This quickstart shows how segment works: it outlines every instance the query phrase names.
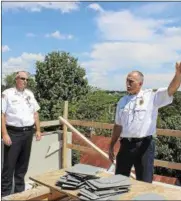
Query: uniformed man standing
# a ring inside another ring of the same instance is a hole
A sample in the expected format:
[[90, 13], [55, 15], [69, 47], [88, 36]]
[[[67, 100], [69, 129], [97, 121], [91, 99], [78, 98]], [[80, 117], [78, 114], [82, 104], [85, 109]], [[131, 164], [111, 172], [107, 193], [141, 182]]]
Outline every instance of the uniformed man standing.
[[134, 164], [136, 175], [136, 179], [147, 182], [152, 183], [154, 166], [154, 161], [155, 143], [153, 139], [152, 135], [156, 133], [156, 125], [157, 121], [158, 109], [162, 107], [172, 103], [173, 99], [173, 95], [177, 90], [181, 83], [181, 62], [178, 63], [176, 63], [176, 71], [175, 75], [168, 88], [160, 88], [157, 90], [142, 90], [142, 88], [144, 77], [142, 73], [138, 71], [134, 71], [128, 74], [126, 83], [127, 87], [128, 95], [121, 98], [117, 105], [115, 120], [115, 124], [113, 130], [109, 151], [109, 157], [112, 162], [114, 161], [114, 154], [113, 150], [114, 146], [120, 136], [120, 149], [116, 157], [116, 167], [115, 174], [121, 174], [129, 177], [131, 169]]
[[4, 90], [2, 94], [2, 137], [4, 144], [4, 162], [1, 180], [1, 196], [8, 196], [11, 192], [12, 188], [13, 174], [14, 178], [15, 186], [14, 193], [20, 192], [24, 191], [25, 187], [24, 177], [28, 169], [30, 155], [33, 136], [36, 127], [36, 139], [39, 140], [41, 139], [40, 125], [38, 112], [37, 112], [40, 108], [31, 91], [26, 88], [28, 80], [28, 73], [23, 71], [17, 73], [16, 78], [16, 87]]

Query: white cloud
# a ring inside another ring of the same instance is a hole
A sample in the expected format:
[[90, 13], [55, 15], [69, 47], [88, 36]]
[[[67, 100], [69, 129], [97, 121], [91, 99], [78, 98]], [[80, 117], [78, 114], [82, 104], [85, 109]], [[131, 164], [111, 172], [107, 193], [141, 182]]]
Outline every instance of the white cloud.
[[72, 39], [73, 37], [73, 35], [69, 34], [62, 34], [58, 31], [55, 31], [55, 32], [48, 34], [45, 35], [45, 37], [50, 37], [58, 39], [63, 39], [61, 40], [68, 39]]
[[89, 4], [88, 8], [89, 8], [96, 11], [100, 12], [104, 12], [103, 8], [98, 4], [96, 3], [91, 3], [93, 4]]
[[159, 36], [156, 32], [156, 30], [161, 29], [164, 25], [168, 23], [170, 21], [162, 20], [157, 20], [150, 18], [142, 18], [135, 15], [129, 11], [127, 10], [122, 10], [124, 11], [114, 12], [112, 11], [101, 13], [97, 19], [97, 24], [100, 31], [102, 35], [103, 39], [110, 40], [121, 40], [140, 41], [153, 40], [158, 38]]
[[174, 23], [173, 19], [165, 18], [156, 19], [153, 17], [139, 16], [130, 10], [110, 11], [105, 11], [103, 12], [98, 12], [96, 21], [102, 42], [98, 42], [92, 46], [89, 59], [82, 62], [82, 66], [85, 67], [88, 73], [89, 80], [92, 85], [99, 87], [115, 89], [119, 86], [123, 88], [123, 84], [120, 86], [120, 81], [122, 82], [123, 77], [116, 75], [121, 72], [125, 73], [136, 69], [145, 72], [155, 72], [155, 74], [150, 74], [146, 75], [148, 83], [145, 83], [147, 87], [164, 86], [171, 78], [169, 72], [174, 72], [175, 70], [174, 66], [176, 61], [179, 61], [181, 57], [181, 27], [175, 24]]
[[124, 69], [128, 68], [129, 70], [135, 66], [139, 66], [139, 68], [155, 69], [166, 63], [173, 63], [181, 58], [181, 54], [176, 52], [174, 48], [168, 45], [174, 40], [171, 40], [169, 44], [164, 44], [164, 42], [157, 43], [153, 43], [129, 42], [109, 42], [101, 43], [94, 45], [92, 52], [90, 54], [90, 60], [83, 63], [86, 68], [93, 69], [97, 69], [105, 70], [110, 72], [115, 70], [119, 70], [120, 68]]
[[165, 28], [164, 33], [166, 36], [172, 36], [170, 37], [174, 36], [178, 36], [181, 35], [181, 27], [176, 27], [175, 26], [171, 27]]
[[[93, 72], [88, 75], [89, 83], [90, 84], [93, 86], [98, 87], [102, 89], [111, 90], [126, 90], [126, 78], [127, 74], [118, 74], [110, 75], [106, 73], [101, 74], [94, 72]], [[152, 88], [167, 87], [170, 83], [172, 79], [174, 74], [172, 73], [161, 73], [155, 74], [157, 73], [154, 73], [150, 74], [144, 74], [145, 79], [144, 80], [143, 88], [145, 89], [148, 88]]]
[[151, 15], [155, 15], [159, 14], [164, 13], [164, 12], [169, 10], [170, 12], [170, 9], [175, 8], [175, 6], [179, 6], [178, 2], [147, 2], [149, 3], [145, 3], [142, 7], [141, 5], [138, 9], [137, 6], [135, 10], [134, 7], [132, 10], [135, 14], [140, 15], [148, 16]]
[[36, 34], [32, 33], [27, 33], [26, 36], [29, 37], [36, 37]]
[[2, 52], [6, 52], [10, 51], [10, 49], [7, 45], [3, 45], [5, 46], [2, 46]]
[[9, 2], [7, 1], [6, 3], [5, 0], [2, 4], [2, 7], [3, 11], [14, 10], [18, 10], [23, 9], [27, 10], [31, 12], [39, 12], [43, 9], [50, 9], [59, 10], [63, 13], [66, 13], [80, 9], [79, 8], [79, 2], [75, 1], [75, 2], [68, 1], [60, 2], [62, 1], [56, 2], [44, 2], [40, 0], [41, 1], [36, 2], [35, 0], [30, 2], [17, 2], [14, 0], [14, 3], [13, 1]]
[[6, 61], [2, 63], [2, 71], [3, 77], [8, 74], [21, 70], [24, 70], [29, 71], [32, 66], [33, 66], [36, 61], [40, 61], [44, 59], [44, 57], [40, 52], [39, 54], [29, 53], [24, 52], [21, 56], [17, 57], [11, 57]]

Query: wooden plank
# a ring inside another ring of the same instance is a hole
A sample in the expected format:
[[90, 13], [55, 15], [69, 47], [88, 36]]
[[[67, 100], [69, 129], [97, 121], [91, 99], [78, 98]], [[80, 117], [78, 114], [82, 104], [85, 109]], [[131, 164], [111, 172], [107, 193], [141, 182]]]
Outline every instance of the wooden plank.
[[180, 137], [181, 139], [181, 131], [179, 130], [164, 129], [157, 129], [157, 135], [166, 136]]
[[36, 188], [30, 189], [26, 191], [23, 191], [23, 192], [10, 195], [3, 198], [5, 200], [39, 200], [38, 198], [44, 199], [47, 198], [50, 193], [50, 189], [48, 187], [42, 186], [37, 186]]
[[70, 124], [67, 120], [60, 116], [59, 118], [62, 123], [66, 125], [69, 129], [80, 137], [84, 142], [90, 146], [96, 151], [100, 153], [104, 158], [109, 160], [109, 159], [108, 155], [93, 143], [82, 134]]
[[53, 120], [51, 121], [41, 121], [40, 123], [40, 127], [45, 127], [56, 126], [60, 125], [60, 124], [59, 120]]
[[[168, 168], [177, 170], [181, 170], [181, 163], [177, 163], [173, 162], [165, 161], [155, 159], [154, 162], [154, 166], [156, 166]], [[98, 152], [93, 149], [85, 146], [76, 145], [72, 144], [67, 144], [67, 148], [77, 150], [85, 153], [92, 154], [96, 154], [94, 153]]]
[[154, 160], [154, 166], [156, 166], [168, 168], [177, 170], [181, 170], [181, 163], [178, 163], [166, 161], [158, 160]]
[[48, 196], [48, 200], [50, 200], [54, 201], [58, 199], [59, 200], [63, 199], [61, 198], [65, 198], [68, 196], [66, 194], [62, 193], [59, 191], [52, 189], [51, 188], [51, 192]]
[[[132, 184], [129, 192], [121, 195], [119, 200], [134, 200], [134, 196], [135, 197], [142, 194], [149, 193], [156, 193], [165, 197], [165, 200], [180, 200], [181, 190], [181, 188], [171, 188], [167, 186], [152, 184], [144, 182], [136, 181], [138, 180], [131, 179], [131, 182]], [[39, 175], [30, 178], [33, 180], [39, 183], [43, 184], [48, 187], [52, 189], [57, 190], [68, 195], [68, 196], [77, 198], [77, 193], [78, 195], [79, 190], [64, 190], [59, 187], [55, 185], [56, 181], [62, 176], [66, 174], [65, 169], [60, 169], [62, 170], [58, 170], [50, 172], [49, 172]], [[105, 172], [103, 172], [99, 174], [102, 177], [108, 177], [112, 175]]]
[[66, 174], [65, 169], [62, 169], [54, 171], [44, 173], [44, 174], [39, 175], [31, 177], [29, 178], [32, 180], [36, 182], [37, 180], [38, 182], [36, 183], [38, 183], [47, 187], [51, 189], [51, 190], [55, 190], [72, 197], [76, 198], [76, 195], [72, 195], [66, 190], [62, 190], [61, 187], [56, 186], [56, 183], [58, 179], [62, 176]]
[[[75, 126], [91, 127], [96, 128], [105, 129], [109, 129], [109, 130], [113, 129], [114, 124], [105, 123], [97, 122], [88, 121], [76, 120], [68, 120], [69, 122], [70, 123]], [[179, 130], [163, 129], [157, 129], [157, 135], [166, 136], [181, 137], [181, 131]], [[46, 121], [40, 122], [40, 126], [43, 127], [54, 126], [59, 125], [59, 121], [58, 120], [54, 120], [52, 121]]]
[[[113, 129], [114, 124], [105, 123], [97, 122], [88, 121], [76, 120], [68, 120], [72, 125], [77, 126], [91, 127], [95, 128], [106, 129], [111, 129], [109, 130]], [[181, 131], [179, 130], [163, 129], [157, 129], [157, 135], [166, 136], [181, 137]]]
[[[62, 167], [65, 168], [67, 167], [67, 125], [65, 124], [63, 124], [63, 140], [62, 155]], [[64, 104], [64, 115], [63, 113], [64, 119], [66, 119], [68, 118], [68, 101], [65, 101]]]
[[97, 122], [88, 121], [76, 120], [68, 120], [69, 122], [70, 123], [75, 126], [79, 126], [90, 127], [104, 129], [111, 129], [109, 130], [113, 129], [114, 124], [105, 123]]

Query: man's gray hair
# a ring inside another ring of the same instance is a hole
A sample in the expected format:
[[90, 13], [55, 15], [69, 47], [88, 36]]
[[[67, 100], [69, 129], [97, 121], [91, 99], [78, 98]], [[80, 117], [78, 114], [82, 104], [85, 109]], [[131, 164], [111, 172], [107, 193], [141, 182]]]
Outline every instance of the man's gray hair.
[[14, 78], [17, 78], [21, 75], [18, 75], [22, 72], [27, 74], [28, 77], [29, 75], [30, 74], [26, 71], [23, 70], [21, 71], [16, 72], [16, 77]]
[[144, 78], [143, 72], [142, 74], [140, 71], [135, 70], [135, 71], [130, 72], [133, 73], [137, 73], [138, 74], [140, 78], [140, 82], [142, 82], [143, 84]]

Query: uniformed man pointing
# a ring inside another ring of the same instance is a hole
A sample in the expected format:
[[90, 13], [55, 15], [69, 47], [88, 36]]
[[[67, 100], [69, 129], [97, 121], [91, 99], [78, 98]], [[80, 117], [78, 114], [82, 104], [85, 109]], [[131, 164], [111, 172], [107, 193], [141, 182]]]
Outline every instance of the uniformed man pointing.
[[120, 149], [116, 157], [116, 174], [121, 174], [129, 177], [131, 169], [134, 164], [137, 180], [143, 181], [151, 183], [153, 178], [153, 167], [154, 161], [155, 143], [152, 136], [156, 133], [156, 125], [157, 121], [158, 109], [162, 107], [172, 103], [173, 99], [173, 95], [177, 90], [181, 83], [181, 62], [176, 63], [176, 64], [176, 71], [175, 75], [168, 88], [159, 88], [157, 91], [149, 89], [147, 90], [142, 90], [142, 88], [144, 77], [142, 73], [138, 71], [134, 71], [128, 74], [126, 83], [127, 87], [128, 95], [124, 96], [118, 103], [116, 112], [115, 123], [113, 130], [112, 137], [109, 150], [109, 159], [113, 162], [114, 158], [114, 154], [113, 150], [114, 146], [120, 136]]
[[40, 125], [38, 112], [37, 112], [40, 108], [32, 92], [26, 88], [28, 80], [28, 73], [23, 71], [16, 73], [16, 87], [7, 89], [2, 93], [2, 137], [4, 144], [4, 162], [1, 180], [2, 181], [1, 188], [1, 196], [8, 196], [11, 192], [12, 188], [13, 174], [14, 176], [15, 186], [14, 193], [21, 192], [25, 190], [25, 185], [24, 178], [26, 173], [28, 169], [30, 155], [32, 143], [33, 135], [36, 128], [36, 139], [39, 140], [41, 139]]

